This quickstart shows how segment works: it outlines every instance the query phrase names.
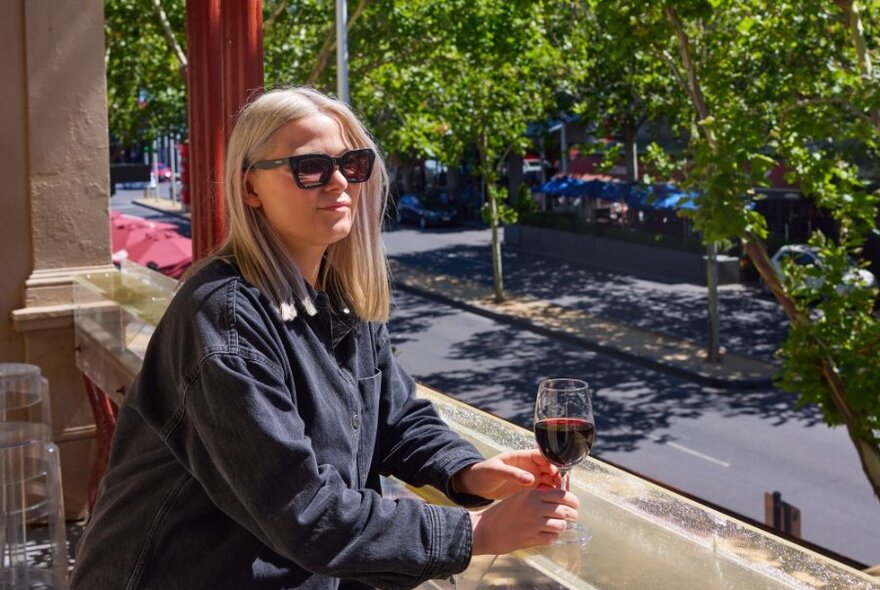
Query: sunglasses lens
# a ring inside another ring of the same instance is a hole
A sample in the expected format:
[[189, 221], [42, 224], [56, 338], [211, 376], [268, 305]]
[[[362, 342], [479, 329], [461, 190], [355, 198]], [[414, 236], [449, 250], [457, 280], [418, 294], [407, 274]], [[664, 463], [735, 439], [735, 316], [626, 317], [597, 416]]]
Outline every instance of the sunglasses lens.
[[342, 158], [340, 162], [340, 169], [344, 177], [350, 182], [358, 183], [367, 181], [371, 174], [373, 161], [371, 149], [353, 151], [346, 153]]
[[300, 156], [289, 158], [291, 169], [299, 185], [303, 188], [316, 188], [327, 184], [337, 163], [342, 174], [348, 182], [356, 183], [365, 182], [371, 176], [374, 159], [374, 154], [372, 150], [367, 148], [347, 152], [337, 159], [321, 154], [305, 156]]
[[296, 168], [296, 174], [297, 178], [302, 185], [306, 187], [315, 187], [324, 184], [332, 171], [332, 162], [329, 157], [323, 156], [316, 156], [298, 160]]

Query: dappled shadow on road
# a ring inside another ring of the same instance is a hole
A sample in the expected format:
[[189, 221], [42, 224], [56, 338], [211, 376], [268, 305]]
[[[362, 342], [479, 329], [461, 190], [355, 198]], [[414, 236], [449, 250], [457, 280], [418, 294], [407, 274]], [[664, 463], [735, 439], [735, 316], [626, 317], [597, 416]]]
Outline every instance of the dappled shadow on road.
[[[821, 417], [815, 408], [797, 409], [795, 396], [774, 390], [764, 391], [718, 391], [669, 375], [614, 359], [510, 326], [497, 325], [491, 329], [476, 332], [455, 344], [437, 364], [453, 368], [414, 373], [415, 379], [454, 397], [531, 430], [537, 384], [547, 377], [571, 377], [585, 379], [593, 388], [598, 437], [596, 447], [597, 453], [633, 450], [654, 432], [667, 430], [682, 420], [693, 419], [710, 412], [724, 416], [755, 415], [779, 425], [795, 420], [809, 426], [821, 422]], [[405, 347], [414, 331], [424, 332], [432, 320], [416, 321], [427, 313], [435, 313], [446, 306], [431, 305], [414, 296], [404, 296], [401, 303], [407, 310], [392, 322], [392, 332], [398, 348]]]
[[[505, 287], [509, 292], [545, 300], [575, 309], [597, 317], [705, 344], [708, 339], [708, 308], [706, 286], [678, 283], [665, 283], [645, 280], [637, 277], [581, 267], [563, 261], [505, 250], [503, 261]], [[759, 297], [755, 290], [741, 285], [722, 286], [719, 291], [720, 344], [728, 350], [769, 360], [785, 338], [787, 327], [785, 316], [775, 302]], [[463, 278], [490, 286], [492, 282], [492, 270], [488, 248], [475, 246], [455, 246], [395, 256], [401, 262], [430, 271]]]
[[[411, 296], [396, 290], [393, 294], [391, 310], [392, 320], [389, 324], [393, 336], [392, 340], [395, 347], [401, 346], [412, 340], [419, 334], [428, 330], [434, 322], [444, 317], [457, 313], [456, 309], [446, 306], [437, 306], [421, 308], [418, 313], [407, 313], [406, 307], [408, 302], [411, 303], [416, 299]], [[406, 297], [406, 301], [401, 301]]]

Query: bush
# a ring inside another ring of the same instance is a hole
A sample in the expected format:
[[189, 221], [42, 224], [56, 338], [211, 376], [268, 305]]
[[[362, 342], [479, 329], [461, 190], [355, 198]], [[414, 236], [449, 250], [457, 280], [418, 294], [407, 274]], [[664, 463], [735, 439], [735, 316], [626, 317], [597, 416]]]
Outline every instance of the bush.
[[598, 236], [629, 242], [654, 245], [665, 248], [700, 253], [705, 251], [705, 247], [698, 238], [684, 239], [662, 234], [645, 232], [634, 228], [628, 228], [590, 224], [580, 219], [573, 213], [537, 212], [520, 215], [519, 224], [575, 233]]

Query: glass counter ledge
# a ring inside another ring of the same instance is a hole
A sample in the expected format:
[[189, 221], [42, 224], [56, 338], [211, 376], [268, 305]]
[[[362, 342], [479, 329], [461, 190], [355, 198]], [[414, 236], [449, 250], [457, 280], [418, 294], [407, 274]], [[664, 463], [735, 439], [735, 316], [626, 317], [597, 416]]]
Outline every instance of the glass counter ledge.
[[[880, 580], [695, 502], [590, 457], [573, 471], [572, 490], [581, 498], [581, 520], [594, 531], [592, 540], [584, 546], [552, 547], [519, 552], [509, 556], [474, 558], [470, 568], [457, 578], [458, 590], [473, 588], [565, 588], [603, 590], [688, 589], [734, 589], [821, 588], [829, 590], [880, 589]], [[75, 315], [77, 335], [91, 347], [90, 353], [78, 352], [79, 368], [109, 393], [128, 386], [139, 368], [148, 339], [172, 296], [176, 282], [146, 268], [124, 263], [121, 272], [79, 277], [74, 291], [78, 306]], [[534, 448], [533, 433], [421, 385], [417, 394], [431, 400], [451, 427], [489, 456], [510, 449]], [[446, 501], [439, 492], [423, 489], [406, 491], [436, 502]], [[424, 587], [443, 588], [444, 582], [432, 582]]]
[[[572, 490], [581, 499], [580, 520], [593, 530], [593, 538], [585, 545], [547, 547], [515, 553], [512, 559], [497, 559], [476, 587], [496, 587], [498, 580], [492, 581], [493, 573], [505, 572], [503, 577], [522, 575], [522, 580], [534, 580], [536, 571], [545, 576], [541, 584], [512, 587], [558, 587], [606, 590], [685, 589], [740, 589], [819, 588], [831, 590], [880, 589], [880, 580], [674, 493], [595, 459], [590, 458], [572, 471]], [[488, 456], [509, 449], [535, 448], [533, 433], [422, 385], [418, 394], [432, 401], [450, 426]], [[425, 499], [437, 501], [436, 491]], [[413, 492], [426, 495], [424, 489]]]

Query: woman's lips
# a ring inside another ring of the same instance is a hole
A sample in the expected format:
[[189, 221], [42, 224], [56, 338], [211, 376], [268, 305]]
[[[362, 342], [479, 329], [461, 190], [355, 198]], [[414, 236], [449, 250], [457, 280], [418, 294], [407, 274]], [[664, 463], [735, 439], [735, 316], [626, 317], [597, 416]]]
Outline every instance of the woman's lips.
[[320, 207], [321, 210], [330, 211], [338, 211], [350, 208], [351, 204], [347, 202], [342, 202], [338, 203], [335, 203], [331, 205]]

